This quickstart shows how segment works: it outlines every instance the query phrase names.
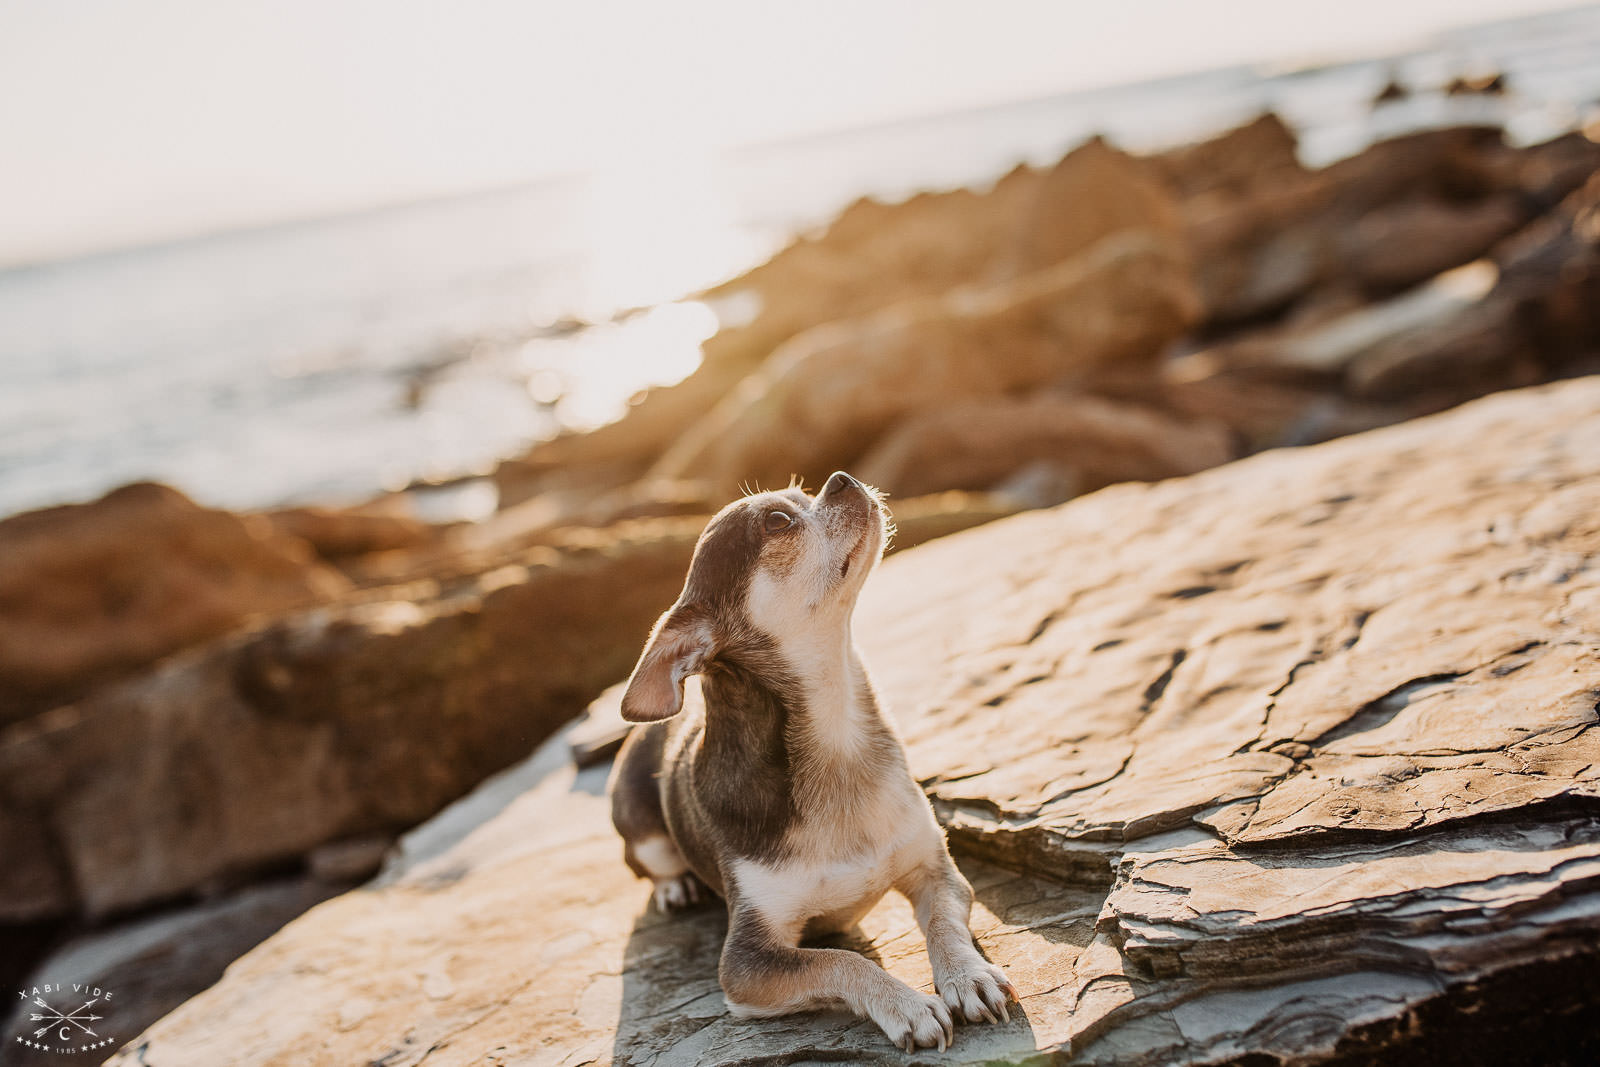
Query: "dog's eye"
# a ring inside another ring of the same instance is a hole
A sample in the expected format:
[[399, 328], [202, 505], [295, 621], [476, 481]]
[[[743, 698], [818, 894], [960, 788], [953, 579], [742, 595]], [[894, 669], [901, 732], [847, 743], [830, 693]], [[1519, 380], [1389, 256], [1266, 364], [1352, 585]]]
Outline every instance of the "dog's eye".
[[787, 512], [780, 510], [772, 510], [766, 514], [764, 522], [765, 530], [769, 533], [774, 533], [782, 531], [792, 525], [793, 519]]

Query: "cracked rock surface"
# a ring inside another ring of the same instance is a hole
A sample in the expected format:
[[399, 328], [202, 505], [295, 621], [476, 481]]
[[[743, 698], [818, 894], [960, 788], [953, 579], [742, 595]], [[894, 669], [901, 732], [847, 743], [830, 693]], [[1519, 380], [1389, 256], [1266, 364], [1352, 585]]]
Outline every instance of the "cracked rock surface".
[[[571, 769], [563, 737], [409, 837], [402, 860], [376, 884], [321, 905], [235, 964], [219, 984], [154, 1025], [115, 1064], [703, 1064], [749, 1062], [1416, 1063], [1595, 1062], [1600, 981], [1600, 493], [1600, 377], [1489, 397], [1446, 414], [1304, 450], [1273, 452], [1178, 481], [1120, 487], [935, 542], [886, 561], [857, 614], [858, 641], [977, 892], [974, 932], [1024, 995], [1008, 1026], [962, 1026], [949, 1053], [899, 1054], [868, 1024], [828, 1012], [750, 1023], [727, 1016], [715, 982], [715, 958], [726, 925], [717, 907], [668, 920], [647, 909], [648, 888], [624, 869], [600, 793], [606, 768]], [[930, 987], [921, 941], [905, 903], [887, 901], [851, 940], [912, 984]]]
[[860, 627], [874, 671], [901, 716], [914, 765], [960, 838], [1057, 877], [1074, 877], [1084, 847], [1114, 856], [1131, 839], [1198, 824], [1236, 848], [1423, 831], [1553, 803], [1589, 805], [1600, 797], [1600, 460], [1600, 377], [1488, 398], [1452, 413], [1310, 449], [1274, 451], [1186, 479], [1110, 488], [1083, 505], [1021, 516], [979, 534], [932, 544], [875, 579]]

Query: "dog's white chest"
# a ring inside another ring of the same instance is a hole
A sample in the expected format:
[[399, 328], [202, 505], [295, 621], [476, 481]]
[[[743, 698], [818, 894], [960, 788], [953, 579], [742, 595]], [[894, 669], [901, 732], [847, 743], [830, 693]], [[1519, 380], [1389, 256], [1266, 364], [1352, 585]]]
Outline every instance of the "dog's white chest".
[[849, 843], [856, 847], [822, 848], [808, 849], [805, 855], [772, 864], [740, 859], [732, 866], [741, 904], [754, 908], [775, 931], [797, 934], [808, 927], [814, 931], [848, 927], [866, 913], [891, 887], [933, 855], [942, 855], [942, 838], [926, 806], [919, 803], [892, 820], [877, 824], [869, 837]]
[[735, 872], [741, 903], [755, 909], [775, 932], [796, 937], [805, 928], [835, 928], [849, 925], [873, 906], [892, 887], [897, 873], [893, 868], [892, 857], [866, 856], [828, 863], [808, 863], [793, 861], [772, 865], [739, 860]]

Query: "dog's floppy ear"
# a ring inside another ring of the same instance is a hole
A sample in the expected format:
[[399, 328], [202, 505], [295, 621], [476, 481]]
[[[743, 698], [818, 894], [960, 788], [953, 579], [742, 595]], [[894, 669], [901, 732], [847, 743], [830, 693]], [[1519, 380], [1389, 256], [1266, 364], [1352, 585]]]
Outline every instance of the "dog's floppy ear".
[[630, 678], [621, 703], [622, 718], [630, 722], [651, 722], [670, 718], [682, 709], [685, 679], [700, 672], [712, 650], [710, 627], [676, 606], [659, 619]]

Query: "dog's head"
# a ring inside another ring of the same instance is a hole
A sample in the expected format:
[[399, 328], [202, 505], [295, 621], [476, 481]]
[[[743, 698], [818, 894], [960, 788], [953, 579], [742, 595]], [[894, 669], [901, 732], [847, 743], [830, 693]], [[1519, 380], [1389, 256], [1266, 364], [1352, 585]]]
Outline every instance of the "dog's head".
[[816, 647], [834, 640], [848, 641], [850, 616], [866, 578], [881, 556], [888, 535], [887, 515], [878, 493], [844, 472], [835, 472], [814, 499], [799, 488], [753, 494], [732, 503], [713, 518], [698, 541], [682, 594], [656, 625], [635, 668], [622, 701], [622, 715], [631, 722], [665, 720], [681, 710], [684, 680], [706, 669], [717, 656], [737, 656], [741, 650]]

